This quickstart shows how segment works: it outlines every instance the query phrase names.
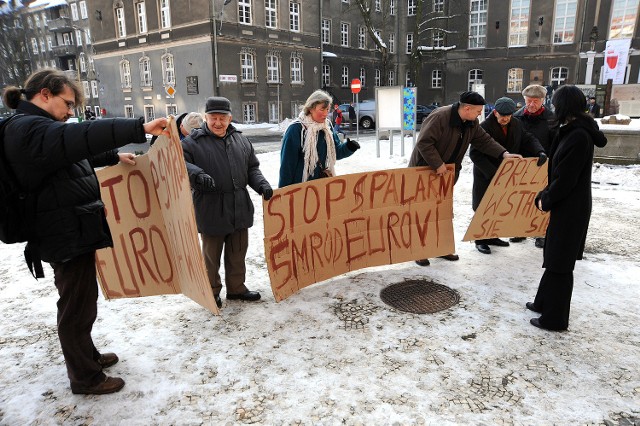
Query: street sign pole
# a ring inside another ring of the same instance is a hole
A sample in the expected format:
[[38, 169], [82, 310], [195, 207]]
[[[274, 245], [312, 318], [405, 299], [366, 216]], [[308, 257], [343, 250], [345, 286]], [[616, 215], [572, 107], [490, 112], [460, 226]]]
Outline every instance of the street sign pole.
[[361, 90], [361, 81], [357, 78], [352, 80], [351, 85], [351, 90], [353, 95], [355, 95], [356, 103], [357, 106], [358, 104], [358, 108], [356, 111], [356, 139], [359, 143], [359, 108], [358, 95]]

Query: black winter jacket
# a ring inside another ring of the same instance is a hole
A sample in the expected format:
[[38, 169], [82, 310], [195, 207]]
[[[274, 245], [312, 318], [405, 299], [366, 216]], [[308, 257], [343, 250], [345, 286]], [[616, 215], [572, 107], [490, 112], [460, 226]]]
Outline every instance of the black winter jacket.
[[7, 160], [22, 188], [30, 192], [35, 204], [35, 220], [33, 234], [28, 245], [33, 255], [46, 262], [62, 262], [104, 247], [112, 246], [112, 239], [106, 220], [98, 182], [93, 167], [115, 164], [119, 161], [116, 148], [131, 143], [141, 143], [146, 141], [141, 119], [106, 119], [86, 121], [75, 124], [66, 124], [55, 120], [45, 111], [28, 101], [20, 101], [16, 112], [23, 115], [12, 120], [5, 129], [4, 147]]
[[545, 109], [542, 114], [535, 116], [524, 114], [525, 107], [524, 107], [514, 113], [513, 116], [521, 121], [526, 131], [534, 135], [548, 154], [555, 132], [552, 127], [555, 123], [555, 115], [550, 110]]
[[[182, 144], [186, 166], [192, 188], [195, 213], [198, 231], [203, 234], [213, 236], [221, 236], [230, 234], [237, 230], [249, 228], [253, 225], [254, 207], [247, 189], [247, 185], [261, 195], [265, 189], [271, 187], [260, 171], [259, 164], [252, 145], [242, 133], [230, 125], [224, 138], [220, 138], [208, 130], [206, 121], [201, 128], [196, 130], [182, 140]], [[216, 187], [215, 192], [203, 192], [195, 183], [196, 176], [203, 172], [213, 177]]]

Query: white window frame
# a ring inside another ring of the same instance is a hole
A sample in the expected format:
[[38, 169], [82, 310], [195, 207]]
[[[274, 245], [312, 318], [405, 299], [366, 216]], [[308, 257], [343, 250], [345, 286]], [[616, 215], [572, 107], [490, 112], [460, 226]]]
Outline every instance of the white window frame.
[[387, 86], [395, 86], [396, 76], [395, 70], [390, 70], [388, 71]]
[[134, 110], [133, 105], [124, 105], [124, 117], [127, 118], [135, 118]]
[[478, 49], [486, 47], [488, 15], [488, 0], [470, 0], [469, 23], [469, 49]]
[[341, 30], [341, 46], [345, 47], [349, 47], [349, 40], [350, 24], [345, 22], [341, 22], [340, 24]]
[[277, 6], [277, 0], [265, 0], [265, 27], [268, 28], [277, 29], [278, 25]]
[[244, 102], [242, 105], [242, 109], [243, 123], [248, 124], [257, 123], [257, 102]]
[[114, 12], [115, 16], [116, 32], [117, 38], [124, 38], [127, 34], [126, 29], [126, 25], [125, 12], [124, 7], [120, 6], [121, 7], [116, 7]]
[[297, 1], [289, 1], [289, 20], [290, 22], [289, 27], [290, 31], [295, 32], [300, 32], [301, 30], [300, 7], [300, 3]]
[[51, 35], [47, 35], [47, 47], [49, 51], [51, 51], [53, 47], [53, 39]]
[[377, 68], [375, 69], [374, 78], [374, 85], [377, 87], [381, 86], [381, 70]]
[[280, 121], [280, 107], [279, 102], [275, 101], [269, 101], [268, 103], [269, 119], [269, 123], [279, 123]]
[[554, 17], [553, 44], [569, 44], [574, 42], [575, 38], [575, 34], [577, 11], [577, 0], [556, 0]]
[[473, 89], [472, 85], [477, 83], [480, 84], [483, 82], [483, 78], [484, 72], [482, 69], [471, 69], [468, 73], [468, 89], [469, 91], [473, 90]]
[[78, 46], [82, 46], [83, 45], [82, 40], [82, 31], [78, 29], [75, 32], [76, 41], [76, 45]]
[[431, 88], [442, 88], [442, 70], [432, 70], [431, 77]]
[[153, 85], [152, 75], [151, 68], [151, 62], [149, 57], [144, 56], [139, 59], [140, 77], [140, 81], [141, 87], [152, 87]]
[[251, 0], [238, 0], [237, 5], [238, 3], [238, 23], [245, 25], [252, 25], [252, 19]]
[[174, 56], [169, 53], [165, 53], [161, 58], [162, 69], [163, 81], [163, 85], [166, 86], [171, 85], [175, 85], [176, 83], [175, 67]]
[[292, 52], [290, 60], [290, 74], [291, 84], [304, 84], [303, 75], [303, 62], [302, 55], [298, 53]]
[[83, 0], [79, 2], [80, 14], [81, 19], [87, 19], [88, 17], [88, 12], [86, 2], [87, 1]]
[[[614, 0], [611, 9], [611, 18], [609, 24], [609, 35], [608, 39], [632, 39], [635, 32], [635, 25], [638, 17], [640, 5], [638, 0]], [[620, 22], [614, 28], [614, 22]]]
[[558, 87], [564, 84], [567, 80], [569, 71], [567, 67], [555, 67], [550, 69], [550, 85], [553, 87]]
[[509, 47], [522, 47], [527, 45], [529, 26], [529, 20], [531, 16], [530, 5], [531, 7], [531, 0], [512, 0], [510, 12], [509, 39], [508, 38]]
[[177, 105], [175, 104], [166, 104], [165, 107], [165, 112], [167, 113], [164, 115], [168, 117], [170, 115], [175, 117], [176, 115], [177, 117]]
[[366, 49], [366, 38], [367, 32], [366, 27], [362, 26], [358, 26], [358, 48], [361, 49]]
[[80, 67], [79, 67], [81, 72], [85, 73], [87, 70], [86, 60], [86, 56], [84, 52], [81, 52], [78, 57], [79, 59]]
[[407, 0], [407, 16], [415, 16], [417, 11], [417, 1], [419, 0]]
[[361, 67], [359, 73], [359, 78], [361, 83], [361, 87], [364, 88], [366, 84], [366, 71], [365, 67]]
[[523, 84], [524, 70], [521, 68], [511, 68], [508, 70], [507, 83], [507, 93], [521, 93], [523, 89]]
[[82, 84], [84, 95], [84, 97], [88, 99], [89, 98], [91, 93], [89, 83], [89, 82], [84, 80], [83, 79]]
[[245, 50], [241, 50], [240, 54], [241, 66], [241, 82], [255, 82], [255, 53]]
[[405, 87], [412, 87], [411, 74], [410, 70], [406, 70], [405, 73]]
[[31, 40], [32, 48], [32, 50], [34, 54], [38, 54], [39, 52], [39, 47], [37, 38], [33, 37]]
[[146, 7], [145, 1], [138, 1], [134, 4], [136, 20], [138, 32], [140, 34], [146, 34], [148, 30], [147, 24]]
[[445, 1], [443, 0], [433, 0], [433, 6], [432, 11], [435, 13], [444, 12], [444, 6]]
[[266, 55], [267, 73], [267, 83], [274, 84], [281, 83], [280, 74], [280, 58], [277, 54], [272, 52]]
[[169, 29], [171, 26], [171, 13], [170, 0], [160, 0], [160, 29]]
[[389, 38], [388, 49], [389, 53], [394, 54], [395, 54], [396, 50], [395, 35], [396, 34], [392, 32], [390, 33], [389, 34]]
[[432, 37], [432, 46], [435, 47], [444, 47], [445, 45], [445, 35], [444, 31], [439, 31], [437, 30], [433, 32]]
[[96, 99], [99, 97], [98, 83], [97, 80], [92, 80], [90, 81], [92, 97]]
[[40, 52], [42, 53], [46, 52], [46, 44], [44, 39], [39, 39], [40, 45]]
[[324, 18], [322, 19], [321, 28], [321, 42], [324, 44], [330, 44], [331, 42], [331, 20], [329, 19]]
[[75, 21], [79, 20], [78, 7], [77, 3], [71, 3], [70, 5], [71, 13], [71, 17], [73, 21]]
[[85, 28], [84, 31], [84, 35], [85, 43], [86, 45], [90, 45], [92, 43], [91, 38], [91, 33], [89, 28]]
[[396, 4], [395, 0], [389, 0], [389, 12], [391, 16], [395, 16], [396, 12]]
[[341, 87], [349, 87], [349, 82], [350, 84], [349, 77], [349, 67], [345, 65], [342, 66], [341, 83]]
[[154, 120], [155, 118], [155, 109], [154, 105], [144, 105], [144, 114], [145, 122], [149, 122]]
[[331, 84], [331, 66], [327, 64], [323, 64], [322, 67], [322, 76], [323, 86], [330, 86]]
[[374, 3], [374, 8], [375, 12], [381, 12], [381, 0], [375, 0]]
[[412, 54], [414, 39], [414, 34], [412, 33], [407, 33], [406, 36], [406, 49], [405, 53], [409, 55]]

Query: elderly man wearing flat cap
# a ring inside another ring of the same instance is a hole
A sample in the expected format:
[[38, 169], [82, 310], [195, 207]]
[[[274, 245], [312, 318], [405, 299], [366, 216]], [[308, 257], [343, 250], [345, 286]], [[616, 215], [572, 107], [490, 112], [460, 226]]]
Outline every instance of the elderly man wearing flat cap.
[[[555, 119], [554, 114], [543, 105], [547, 94], [547, 89], [541, 85], [535, 84], [531, 84], [522, 91], [525, 103], [524, 107], [514, 113], [513, 116], [522, 122], [525, 130], [536, 137], [546, 152], [548, 152], [553, 138], [553, 133], [550, 127]], [[535, 245], [540, 248], [544, 247], [544, 238], [535, 238]], [[526, 238], [520, 237], [516, 237], [509, 240], [513, 242], [520, 242]]]
[[[477, 149], [491, 157], [498, 159], [505, 158], [521, 158], [520, 154], [511, 154], [502, 146], [494, 140], [480, 127], [478, 117], [483, 111], [486, 102], [482, 96], [475, 92], [463, 92], [460, 96], [459, 101], [449, 106], [438, 108], [429, 115], [422, 124], [420, 132], [409, 162], [409, 167], [422, 166], [429, 166], [439, 175], [444, 175], [447, 171], [445, 164], [450, 163], [455, 163], [455, 182], [458, 179], [462, 161], [469, 145], [473, 146]], [[454, 261], [460, 259], [455, 253], [440, 257]], [[430, 263], [428, 259], [422, 259], [415, 262], [421, 266], [428, 266]]]
[[[480, 125], [493, 139], [510, 152], [520, 154], [525, 157], [538, 156], [538, 166], [542, 166], [547, 159], [544, 149], [535, 136], [525, 131], [522, 123], [518, 120], [513, 120], [512, 116], [516, 110], [516, 103], [508, 97], [501, 97], [495, 103], [495, 107], [490, 116], [484, 121]], [[501, 163], [501, 159], [489, 156], [472, 146], [469, 151], [469, 155], [474, 164], [473, 173], [472, 207], [474, 212], [479, 205], [492, 179]], [[504, 247], [509, 246], [509, 242], [496, 238], [475, 240], [476, 249], [485, 254], [491, 254], [490, 245]]]
[[222, 306], [220, 295], [222, 284], [219, 272], [221, 257], [224, 250], [226, 299], [233, 300], [258, 301], [261, 297], [260, 292], [248, 290], [245, 284], [246, 267], [245, 262], [248, 245], [248, 228], [253, 225], [254, 207], [246, 187], [249, 186], [266, 200], [270, 199], [273, 194], [272, 188], [259, 169], [259, 162], [250, 141], [231, 124], [232, 117], [230, 101], [223, 97], [211, 97], [206, 100], [205, 111], [205, 121], [200, 128], [192, 131], [182, 142], [187, 169], [193, 192], [193, 197], [197, 226], [202, 238], [204, 259], [209, 279], [218, 308]]

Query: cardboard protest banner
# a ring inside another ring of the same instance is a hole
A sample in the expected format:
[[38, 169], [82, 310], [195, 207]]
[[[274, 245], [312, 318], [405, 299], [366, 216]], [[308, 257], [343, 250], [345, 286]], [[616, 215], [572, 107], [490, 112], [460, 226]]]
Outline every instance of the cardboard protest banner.
[[468, 241], [501, 237], [539, 237], [545, 235], [549, 220], [548, 212], [544, 213], [537, 209], [534, 203], [536, 195], [547, 186], [547, 162], [540, 167], [536, 165], [539, 158], [512, 159], [504, 159], [494, 176], [473, 217], [463, 241]]
[[121, 164], [97, 171], [108, 220], [115, 247], [99, 250], [96, 255], [99, 280], [105, 299], [111, 299], [182, 293], [215, 314], [219, 314], [207, 276], [197, 231], [188, 176], [186, 170], [182, 149], [174, 121], [170, 120], [171, 137], [160, 135], [146, 155], [136, 156], [136, 166]]
[[309, 285], [361, 268], [402, 262], [447, 254], [455, 251], [453, 236], [453, 189], [455, 173], [452, 165], [447, 165], [448, 173], [438, 177], [433, 170], [425, 167], [384, 170], [327, 178], [289, 186], [275, 190], [272, 199], [263, 202], [265, 238], [265, 254], [275, 301], [280, 301]]

